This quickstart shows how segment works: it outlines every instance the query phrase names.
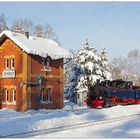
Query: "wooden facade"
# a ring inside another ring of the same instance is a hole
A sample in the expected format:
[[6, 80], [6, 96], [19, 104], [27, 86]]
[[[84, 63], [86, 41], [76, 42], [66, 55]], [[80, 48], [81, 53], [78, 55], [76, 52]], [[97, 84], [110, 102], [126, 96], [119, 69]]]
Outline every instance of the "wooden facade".
[[[29, 109], [39, 109], [43, 108], [50, 109], [62, 108], [63, 106], [63, 97], [64, 93], [63, 84], [64, 77], [63, 76], [63, 58], [54, 60], [50, 57], [46, 58], [42, 58], [41, 56], [37, 55], [29, 54], [22, 50], [23, 49], [19, 46], [13, 41], [8, 37], [4, 34], [0, 39], [0, 109], [5, 108], [10, 108], [14, 109], [18, 111], [23, 111], [23, 112]], [[26, 84], [22, 86], [21, 87], [21, 83], [36, 83], [36, 79], [37, 75], [41, 76], [43, 81], [41, 85], [36, 87]], [[42, 67], [47, 67], [47, 69], [49, 64], [49, 69], [46, 70]]]

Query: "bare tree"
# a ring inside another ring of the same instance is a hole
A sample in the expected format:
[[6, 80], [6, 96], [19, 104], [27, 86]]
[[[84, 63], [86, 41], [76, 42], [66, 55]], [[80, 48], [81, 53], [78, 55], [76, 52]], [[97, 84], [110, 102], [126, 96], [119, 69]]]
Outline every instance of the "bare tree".
[[0, 34], [3, 30], [7, 30], [8, 28], [7, 24], [7, 20], [4, 14], [1, 14], [0, 17]]
[[126, 80], [132, 80], [135, 84], [139, 85], [140, 83], [139, 84], [140, 74], [139, 70], [140, 68], [140, 51], [138, 49], [134, 49], [130, 51], [129, 50], [127, 57], [123, 57], [119, 56], [120, 57], [116, 58], [113, 59], [111, 64], [112, 68], [112, 74], [114, 79], [118, 79], [119, 78]]
[[120, 77], [121, 69], [120, 63], [121, 59], [119, 58], [113, 58], [113, 59], [110, 65], [111, 69], [112, 78], [115, 79], [120, 79], [121, 75]]
[[140, 53], [138, 49], [135, 49], [131, 51], [128, 53], [128, 58], [134, 57], [135, 58], [139, 57], [140, 55]]
[[39, 24], [35, 26], [33, 26], [33, 22], [29, 19], [15, 19], [12, 25], [11, 30], [15, 32], [25, 34], [25, 32], [30, 32], [30, 34], [36, 36], [36, 37], [47, 38], [51, 39], [55, 41], [59, 44], [61, 44], [58, 41], [57, 36], [52, 27], [50, 26], [52, 25], [46, 24], [47, 25]]
[[42, 25], [36, 25], [34, 28], [34, 32], [33, 32], [35, 36], [45, 38], [46, 36], [46, 31], [44, 30], [46, 30], [44, 26]]
[[34, 35], [38, 37], [47, 38], [51, 39], [57, 42], [58, 42], [56, 33], [54, 31], [52, 27], [50, 27], [52, 26], [48, 24], [46, 25], [38, 24], [40, 25], [36, 25], [34, 28]]
[[29, 19], [16, 19], [13, 23], [13, 24], [11, 28], [11, 30], [18, 33], [22, 33], [23, 34], [27, 31], [31, 33], [32, 32], [32, 28], [33, 24], [31, 20]]

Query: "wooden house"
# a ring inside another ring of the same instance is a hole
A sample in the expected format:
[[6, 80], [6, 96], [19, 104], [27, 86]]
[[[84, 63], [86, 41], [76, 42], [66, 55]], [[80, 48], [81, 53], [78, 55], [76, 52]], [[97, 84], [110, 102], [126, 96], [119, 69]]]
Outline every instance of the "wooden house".
[[29, 33], [23, 34], [17, 33], [4, 30], [0, 35], [0, 108], [10, 108], [14, 109], [18, 111], [25, 111], [29, 109], [43, 109], [41, 108], [50, 109], [62, 108], [63, 106], [64, 84], [63, 79], [64, 81], [63, 68], [63, 58], [71, 58], [72, 54], [60, 46], [55, 42], [49, 39], [40, 38], [36, 37], [29, 36]]

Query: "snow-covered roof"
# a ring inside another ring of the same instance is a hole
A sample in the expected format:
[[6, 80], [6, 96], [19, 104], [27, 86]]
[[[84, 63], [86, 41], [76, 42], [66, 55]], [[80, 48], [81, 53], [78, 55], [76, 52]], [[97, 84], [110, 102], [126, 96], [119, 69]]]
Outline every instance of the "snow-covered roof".
[[53, 59], [67, 58], [71, 58], [73, 57], [72, 53], [71, 53], [65, 49], [59, 46], [58, 43], [55, 42], [49, 39], [41, 38], [37, 37], [29, 36], [29, 38], [26, 37], [26, 35], [18, 33], [17, 33], [10, 31], [5, 30], [0, 34], [0, 38], [4, 35], [5, 35], [18, 45], [21, 49], [29, 54], [39, 55], [39, 56], [43, 57], [47, 57], [48, 55]]

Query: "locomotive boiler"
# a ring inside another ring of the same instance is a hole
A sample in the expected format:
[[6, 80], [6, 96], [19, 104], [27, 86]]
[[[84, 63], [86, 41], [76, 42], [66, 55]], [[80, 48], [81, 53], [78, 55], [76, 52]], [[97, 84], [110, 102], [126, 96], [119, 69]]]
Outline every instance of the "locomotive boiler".
[[112, 81], [103, 81], [100, 83], [95, 84], [97, 85], [91, 86], [89, 88], [89, 92], [87, 96], [87, 100], [85, 101], [88, 106], [92, 108], [107, 107], [109, 107], [117, 105], [123, 105], [136, 104], [140, 104], [140, 87], [133, 86], [133, 85], [132, 81], [114, 80]]

